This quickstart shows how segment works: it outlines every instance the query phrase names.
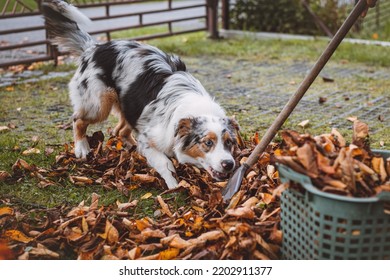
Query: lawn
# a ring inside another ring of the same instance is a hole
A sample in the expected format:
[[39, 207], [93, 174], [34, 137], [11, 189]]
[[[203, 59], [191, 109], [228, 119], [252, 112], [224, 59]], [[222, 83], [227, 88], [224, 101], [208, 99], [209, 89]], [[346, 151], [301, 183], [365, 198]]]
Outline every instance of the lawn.
[[[22, 158], [29, 162], [42, 167], [49, 167], [53, 162], [57, 153], [62, 150], [65, 143], [69, 143], [72, 139], [72, 133], [69, 125], [71, 121], [71, 109], [67, 92], [67, 84], [73, 71], [69, 71], [69, 77], [29, 83], [0, 88], [0, 97], [2, 105], [0, 109], [0, 126], [10, 125], [16, 127], [0, 133], [0, 170], [11, 172], [12, 166], [18, 158]], [[237, 40], [220, 40], [214, 41], [207, 39], [204, 33], [197, 34], [154, 40], [148, 43], [155, 45], [168, 52], [179, 54], [187, 63], [190, 69], [196, 67], [194, 75], [202, 77], [208, 76], [207, 70], [200, 69], [201, 65], [191, 65], [192, 61], [199, 57], [214, 57], [227, 62], [232, 61], [251, 61], [254, 65], [265, 61], [277, 64], [295, 61], [314, 62], [327, 43], [321, 40], [312, 42], [298, 41], [277, 41], [271, 40], [259, 41], [248, 38]], [[63, 188], [40, 189], [32, 178], [27, 178], [11, 186], [1, 183], [0, 193], [2, 197], [16, 198], [21, 202], [28, 204], [38, 204], [45, 208], [66, 203], [75, 204], [88, 197], [92, 191], [105, 193], [103, 203], [111, 203], [118, 199], [127, 199], [116, 192], [105, 192], [98, 186], [92, 186], [84, 188], [73, 188], [69, 181], [62, 182]], [[341, 64], [348, 62], [353, 67], [360, 66], [387, 69], [390, 65], [390, 49], [381, 47], [349, 44], [342, 44], [332, 59], [332, 63]], [[245, 109], [240, 113], [241, 104], [236, 100], [236, 104], [227, 104], [229, 114], [236, 114], [243, 128], [242, 133], [250, 137], [258, 128], [262, 131], [272, 122], [271, 118], [263, 119], [260, 125], [256, 119], [248, 119]], [[35, 66], [45, 72], [56, 71], [67, 71], [76, 67], [71, 65], [62, 65], [56, 69], [49, 64]], [[115, 124], [115, 118], [111, 117], [107, 122], [90, 128], [91, 132], [101, 130], [107, 135], [107, 131]], [[375, 96], [388, 94], [388, 80], [381, 85], [377, 85]], [[358, 78], [370, 88], [378, 82], [374, 79], [364, 78], [363, 74]], [[229, 80], [233, 84], [242, 84], [244, 78], [237, 73]], [[23, 151], [35, 146], [40, 150], [40, 154], [23, 155]], [[388, 140], [388, 129], [382, 129], [382, 135], [374, 139]], [[217, 92], [218, 98], [225, 104], [222, 93]], [[47, 148], [55, 149], [48, 155], [44, 154]], [[288, 87], [293, 90], [298, 79]], [[141, 197], [147, 190], [135, 195]], [[206, 65], [206, 69], [212, 70], [213, 66]], [[379, 148], [379, 140], [374, 144]], [[321, 128], [310, 132], [319, 132]], [[389, 124], [384, 123], [385, 128]], [[292, 82], [287, 79], [286, 83]]]

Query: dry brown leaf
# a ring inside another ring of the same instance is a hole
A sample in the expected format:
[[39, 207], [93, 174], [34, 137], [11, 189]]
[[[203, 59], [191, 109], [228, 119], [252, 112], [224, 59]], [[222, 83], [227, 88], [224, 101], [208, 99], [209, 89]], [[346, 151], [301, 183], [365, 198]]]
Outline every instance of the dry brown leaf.
[[272, 179], [270, 180], [274, 179], [275, 174], [276, 170], [275, 166], [271, 165], [267, 165], [267, 174], [268, 178]]
[[38, 244], [36, 248], [32, 248], [29, 252], [29, 254], [33, 255], [42, 256], [48, 256], [54, 258], [59, 258], [59, 254], [55, 252], [50, 250], [43, 245], [39, 243]]
[[310, 122], [309, 120], [305, 120], [301, 122], [297, 125], [300, 126], [303, 128], [307, 127]]
[[380, 175], [381, 181], [382, 183], [385, 182], [385, 181], [387, 177], [387, 173], [385, 167], [385, 165], [383, 157], [373, 157], [372, 160], [372, 165], [373, 169], [376, 173]]
[[171, 247], [179, 249], [183, 249], [187, 248], [192, 245], [194, 244], [181, 238], [178, 234], [174, 234], [174, 235], [163, 238], [160, 241], [162, 245]]
[[76, 242], [83, 238], [84, 236], [84, 234], [81, 229], [77, 227], [72, 227], [74, 228], [66, 228], [64, 231], [64, 235], [67, 239], [71, 241]]
[[[220, 230], [214, 230], [212, 231], [206, 232], [202, 234], [198, 237], [194, 240], [196, 240], [195, 243], [202, 242], [211, 241], [215, 241], [225, 237], [225, 234]], [[193, 238], [192, 240], [189, 242], [193, 242]]]
[[281, 245], [282, 243], [283, 235], [282, 230], [279, 230], [276, 225], [276, 223], [272, 230], [270, 235], [269, 239], [275, 243]]
[[166, 237], [166, 234], [162, 231], [159, 229], [153, 230], [149, 228], [145, 228], [140, 234], [140, 237], [142, 241], [144, 241], [150, 238], [156, 238], [160, 239]]
[[272, 259], [278, 259], [277, 253], [278, 253], [277, 247], [271, 245], [264, 240], [259, 234], [255, 233], [254, 232], [255, 239], [258, 244], [265, 250]]
[[275, 208], [272, 212], [271, 210], [270, 214], [267, 210], [263, 211], [259, 220], [260, 220], [260, 222], [268, 220], [268, 218], [269, 218], [276, 214], [279, 214], [280, 210], [280, 207]]
[[257, 250], [256, 249], [253, 253], [254, 257], [259, 260], [270, 260], [270, 259], [266, 254], [262, 253]]
[[242, 205], [244, 207], [249, 207], [249, 208], [254, 206], [260, 201], [255, 197], [250, 197], [249, 199], [245, 201]]
[[81, 228], [83, 233], [86, 234], [88, 232], [89, 228], [87, 221], [85, 217], [82, 217]]
[[106, 240], [107, 240], [108, 244], [113, 244], [117, 242], [119, 238], [119, 234], [117, 229], [107, 220], [106, 219], [105, 231], [103, 234], [99, 234], [97, 235]]
[[346, 141], [339, 131], [335, 128], [332, 128], [331, 133], [332, 135], [339, 144], [340, 147], [345, 147], [346, 145]]
[[89, 208], [89, 210], [94, 210], [98, 209], [98, 206], [100, 195], [96, 194], [97, 193], [92, 193], [91, 200], [91, 204]]
[[372, 175], [376, 174], [375, 171], [368, 166], [362, 162], [358, 160], [355, 159], [354, 161], [354, 165], [355, 163], [359, 168], [362, 171], [367, 174]]
[[152, 183], [159, 179], [156, 177], [146, 174], [134, 174], [130, 179], [136, 182], [147, 183]]
[[335, 169], [331, 164], [331, 160], [327, 157], [326, 157], [319, 152], [317, 152], [317, 161], [318, 169], [330, 175], [332, 175], [335, 173]]
[[36, 154], [40, 154], [41, 152], [39, 149], [35, 148], [30, 148], [22, 152], [22, 155], [27, 155]]
[[4, 181], [12, 176], [11, 175], [11, 174], [5, 171], [0, 171], [0, 182], [3, 181]]
[[162, 209], [163, 213], [164, 213], [169, 217], [173, 217], [173, 215], [169, 208], [169, 207], [164, 201], [160, 195], [159, 196], [158, 194], [157, 199]]
[[29, 164], [24, 160], [22, 159], [18, 159], [12, 167], [12, 169], [14, 172], [18, 170], [19, 169], [30, 171], [33, 171], [35, 169], [34, 166], [33, 166]]
[[247, 174], [246, 179], [249, 180], [257, 176], [257, 173], [253, 170], [251, 171]]
[[140, 257], [142, 252], [140, 247], [135, 247], [129, 251], [128, 254], [130, 260], [134, 260], [139, 258]]
[[323, 178], [324, 183], [331, 186], [332, 187], [339, 189], [347, 189], [348, 186], [344, 183], [338, 180], [328, 178], [324, 177], [326, 178]]
[[0, 133], [5, 132], [11, 131], [9, 130], [11, 129], [7, 126], [0, 126]]
[[263, 202], [268, 205], [269, 204], [274, 201], [274, 196], [268, 193], [260, 193], [260, 195], [262, 199]]
[[138, 200], [133, 200], [133, 201], [125, 203], [121, 203], [118, 201], [116, 202], [118, 209], [118, 210], [123, 211], [133, 207], [137, 206], [138, 202]]
[[353, 128], [352, 143], [357, 146], [359, 147], [363, 147], [365, 144], [365, 142], [369, 134], [369, 130], [368, 125], [358, 120], [355, 120], [353, 123]]
[[356, 192], [356, 181], [354, 171], [353, 158], [350, 150], [347, 151], [344, 147], [340, 151], [340, 155], [342, 155], [341, 159], [340, 160], [340, 167], [342, 171], [342, 182], [346, 184], [348, 189], [352, 192]]
[[311, 145], [307, 143], [306, 142], [303, 146], [298, 148], [296, 152], [299, 161], [305, 168], [307, 170], [312, 174], [311, 176], [315, 178], [316, 178], [318, 174], [318, 170], [317, 163], [315, 159], [315, 153], [316, 153]]
[[158, 254], [149, 255], [149, 256], [140, 257], [136, 260], [142, 261], [143, 260], [160, 260], [160, 253], [156, 253]]
[[83, 176], [69, 176], [70, 181], [74, 184], [78, 185], [82, 185], [87, 184], [85, 185], [90, 185], [94, 183], [94, 180], [91, 179], [87, 177]]
[[253, 219], [255, 218], [255, 214], [253, 210], [249, 207], [238, 207], [240, 208], [232, 209], [228, 209], [226, 212], [227, 215], [233, 216], [239, 218]]
[[242, 198], [244, 194], [244, 191], [240, 190], [237, 192], [236, 192], [230, 200], [229, 204], [226, 209], [227, 210], [236, 208], [237, 204], [238, 205]]

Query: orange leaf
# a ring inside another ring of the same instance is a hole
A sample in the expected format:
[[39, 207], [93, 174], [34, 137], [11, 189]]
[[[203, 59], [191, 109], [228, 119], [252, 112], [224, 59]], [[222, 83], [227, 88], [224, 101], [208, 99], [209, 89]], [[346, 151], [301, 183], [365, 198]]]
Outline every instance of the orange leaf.
[[9, 215], [13, 215], [14, 211], [12, 208], [8, 207], [1, 207], [0, 210], [0, 217], [3, 216]]
[[143, 218], [144, 219], [138, 220], [135, 221], [137, 229], [140, 231], [142, 231], [146, 228], [150, 227], [151, 225], [147, 219]]
[[24, 243], [28, 243], [32, 241], [34, 239], [27, 236], [23, 233], [17, 230], [7, 230], [4, 234], [4, 236], [11, 239], [15, 241], [18, 241]]
[[122, 149], [123, 145], [122, 141], [118, 140], [118, 141], [116, 145], [116, 150], [118, 150], [118, 151]]
[[271, 194], [267, 193], [261, 193], [262, 201], [266, 204], [268, 205], [270, 203], [274, 200], [274, 198]]
[[191, 207], [198, 212], [203, 213], [206, 211], [202, 208], [194, 205], [194, 206]]
[[260, 142], [259, 137], [259, 133], [257, 132], [255, 132], [255, 135], [253, 140], [256, 145]]
[[159, 254], [159, 259], [162, 260], [171, 260], [175, 258], [179, 255], [180, 250], [176, 248], [169, 248], [169, 249], [162, 251]]

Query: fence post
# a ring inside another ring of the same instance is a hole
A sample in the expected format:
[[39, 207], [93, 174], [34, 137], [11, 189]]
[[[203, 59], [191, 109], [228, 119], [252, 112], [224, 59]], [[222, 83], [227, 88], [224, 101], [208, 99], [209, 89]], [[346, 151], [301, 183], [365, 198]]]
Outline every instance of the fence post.
[[229, 30], [230, 17], [229, 13], [230, 7], [230, 0], [222, 0], [222, 28], [226, 30]]
[[207, 0], [207, 11], [208, 25], [208, 29], [210, 36], [210, 38], [215, 39], [219, 38], [218, 29], [218, 0]]

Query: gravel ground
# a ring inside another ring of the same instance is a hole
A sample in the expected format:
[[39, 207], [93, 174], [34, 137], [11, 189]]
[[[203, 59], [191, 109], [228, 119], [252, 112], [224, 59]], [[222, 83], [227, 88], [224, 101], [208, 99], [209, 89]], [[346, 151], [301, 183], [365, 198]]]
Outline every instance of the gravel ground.
[[[305, 127], [307, 132], [314, 133], [330, 132], [331, 127], [335, 127], [341, 131], [348, 134], [352, 123], [346, 118], [357, 117], [368, 124], [371, 132], [372, 144], [377, 147], [385, 145], [390, 146], [390, 124], [389, 120], [390, 112], [390, 71], [386, 68], [379, 68], [351, 65], [347, 62], [343, 64], [330, 63], [324, 69], [300, 102], [286, 123], [284, 127], [305, 131], [298, 124], [305, 120], [309, 120], [309, 124]], [[296, 90], [306, 74], [312, 67], [311, 63], [299, 61], [280, 61], [282, 60], [254, 62], [243, 59], [227, 60], [220, 58], [201, 57], [197, 58], [186, 59], [191, 71], [204, 85], [224, 106], [230, 114], [236, 115], [245, 133], [257, 130], [264, 132], [269, 126]]]

